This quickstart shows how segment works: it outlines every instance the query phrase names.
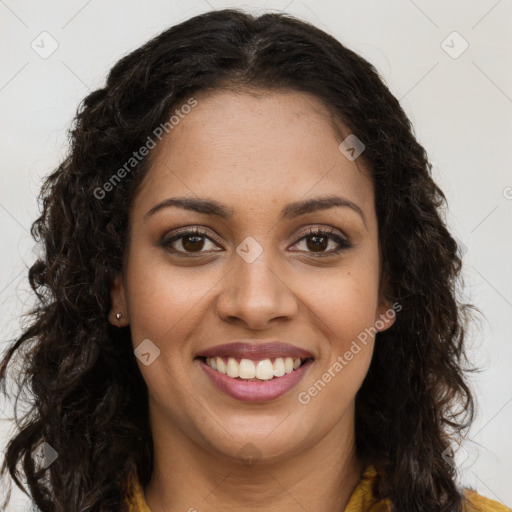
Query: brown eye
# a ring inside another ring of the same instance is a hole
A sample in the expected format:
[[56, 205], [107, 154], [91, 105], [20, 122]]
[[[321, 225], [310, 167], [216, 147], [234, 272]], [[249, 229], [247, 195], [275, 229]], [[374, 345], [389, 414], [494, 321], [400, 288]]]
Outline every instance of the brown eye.
[[213, 242], [211, 238], [207, 236], [206, 232], [196, 228], [192, 230], [183, 231], [170, 237], [163, 239], [160, 244], [163, 247], [172, 252], [185, 254], [190, 253], [197, 253], [208, 252], [203, 250], [208, 241]]
[[[331, 229], [328, 230], [319, 228], [311, 228], [308, 232], [300, 237], [299, 242], [306, 239], [306, 244], [307, 252], [310, 252], [316, 256], [325, 256], [339, 253], [344, 250], [352, 247], [349, 241], [345, 238], [337, 234]], [[334, 250], [326, 251], [330, 242], [334, 242]]]

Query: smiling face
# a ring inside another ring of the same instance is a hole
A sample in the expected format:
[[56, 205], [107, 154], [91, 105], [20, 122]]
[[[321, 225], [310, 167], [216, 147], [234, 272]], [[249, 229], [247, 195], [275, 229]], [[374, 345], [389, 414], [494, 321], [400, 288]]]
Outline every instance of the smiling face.
[[[135, 349], [144, 340], [150, 364], [137, 361], [149, 390], [151, 424], [155, 440], [217, 456], [244, 458], [250, 442], [258, 457], [278, 460], [305, 451], [327, 439], [349, 439], [354, 427], [354, 398], [367, 372], [373, 351], [373, 337], [367, 337], [366, 343], [352, 344], [364, 330], [374, 326], [377, 320], [381, 331], [393, 323], [386, 313], [390, 306], [379, 297], [380, 264], [373, 186], [359, 160], [350, 161], [337, 148], [341, 141], [328, 119], [328, 111], [313, 95], [290, 91], [256, 94], [221, 92], [196, 95], [197, 106], [172, 129], [155, 150], [154, 160], [131, 206], [129, 247], [125, 271], [112, 290], [111, 324], [118, 325], [115, 314], [121, 310], [129, 324]], [[244, 376], [284, 375], [265, 381], [243, 382], [233, 377], [242, 361]], [[252, 353], [211, 347], [252, 339]], [[292, 371], [286, 355], [306, 363]], [[230, 369], [222, 376], [216, 355], [221, 356]], [[322, 202], [305, 204], [314, 199], [332, 198], [321, 210]], [[273, 340], [288, 345], [262, 345]], [[289, 352], [290, 345], [303, 352]]]

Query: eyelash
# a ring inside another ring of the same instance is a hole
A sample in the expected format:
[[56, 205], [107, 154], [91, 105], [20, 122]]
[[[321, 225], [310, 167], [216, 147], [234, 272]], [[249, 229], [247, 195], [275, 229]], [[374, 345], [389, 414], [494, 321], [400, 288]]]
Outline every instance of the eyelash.
[[[306, 232], [301, 234], [299, 238], [294, 245], [306, 238], [313, 236], [322, 236], [330, 238], [336, 242], [339, 246], [338, 248], [327, 252], [316, 253], [308, 252], [315, 257], [324, 257], [340, 253], [343, 251], [352, 247], [349, 241], [345, 238], [335, 233], [335, 229], [315, 228], [309, 228]], [[159, 243], [163, 248], [168, 249], [174, 241], [193, 235], [194, 236], [203, 236], [217, 243], [216, 241], [209, 236], [207, 232], [199, 228], [193, 228], [178, 233], [169, 238], [165, 238]], [[194, 253], [172, 250], [175, 254], [186, 255], [193, 255]], [[203, 251], [200, 251], [195, 254], [202, 254]]]

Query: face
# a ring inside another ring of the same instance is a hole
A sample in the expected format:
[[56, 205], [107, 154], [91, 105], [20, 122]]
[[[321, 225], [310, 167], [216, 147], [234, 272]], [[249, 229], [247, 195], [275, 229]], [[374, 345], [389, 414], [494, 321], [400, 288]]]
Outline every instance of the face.
[[[329, 111], [313, 96], [297, 92], [236, 93], [224, 91], [194, 96], [198, 104], [178, 122], [153, 151], [153, 162], [131, 206], [129, 247], [124, 271], [113, 287], [110, 320], [116, 326], [115, 313], [122, 311], [124, 324], [129, 324], [139, 366], [149, 391], [151, 425], [154, 435], [219, 456], [244, 458], [249, 447], [261, 458], [289, 457], [313, 446], [331, 432], [344, 433], [353, 429], [355, 396], [367, 372], [373, 351], [375, 323], [381, 331], [393, 324], [388, 305], [381, 296], [378, 235], [372, 183], [359, 159], [351, 161], [338, 149], [341, 140], [329, 120]], [[339, 199], [318, 209], [309, 201], [328, 197]], [[201, 206], [200, 201], [215, 202], [214, 206]], [[171, 198], [190, 199], [180, 205]]]

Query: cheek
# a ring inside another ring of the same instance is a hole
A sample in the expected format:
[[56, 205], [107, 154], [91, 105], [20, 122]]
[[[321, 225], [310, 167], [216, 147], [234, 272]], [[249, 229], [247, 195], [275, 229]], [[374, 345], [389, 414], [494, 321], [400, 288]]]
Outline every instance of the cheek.
[[341, 278], [338, 280], [331, 280], [327, 283], [322, 297], [318, 297], [319, 301], [312, 303], [322, 307], [325, 312], [326, 319], [333, 332], [341, 334], [348, 333], [353, 334], [355, 330], [365, 327], [373, 322], [375, 318], [375, 313], [377, 306], [377, 296], [374, 287], [348, 276], [347, 278]]
[[206, 286], [205, 279], [210, 279], [206, 270], [174, 267], [168, 262], [160, 262], [150, 265], [146, 263], [152, 259], [141, 252], [131, 258], [127, 274], [129, 286], [128, 290], [130, 322], [135, 344], [139, 338], [153, 337], [161, 343], [168, 345], [169, 338], [180, 339], [179, 331], [183, 328], [197, 322], [201, 307], [201, 300], [205, 300], [208, 290], [214, 285]]
[[370, 327], [374, 326], [378, 306], [379, 292], [379, 280], [378, 269], [362, 260], [344, 269], [338, 269], [329, 274], [315, 276], [313, 280], [314, 286], [309, 287], [308, 299], [306, 303], [308, 307], [324, 326], [326, 336], [331, 342], [333, 352], [343, 351], [346, 344]]

